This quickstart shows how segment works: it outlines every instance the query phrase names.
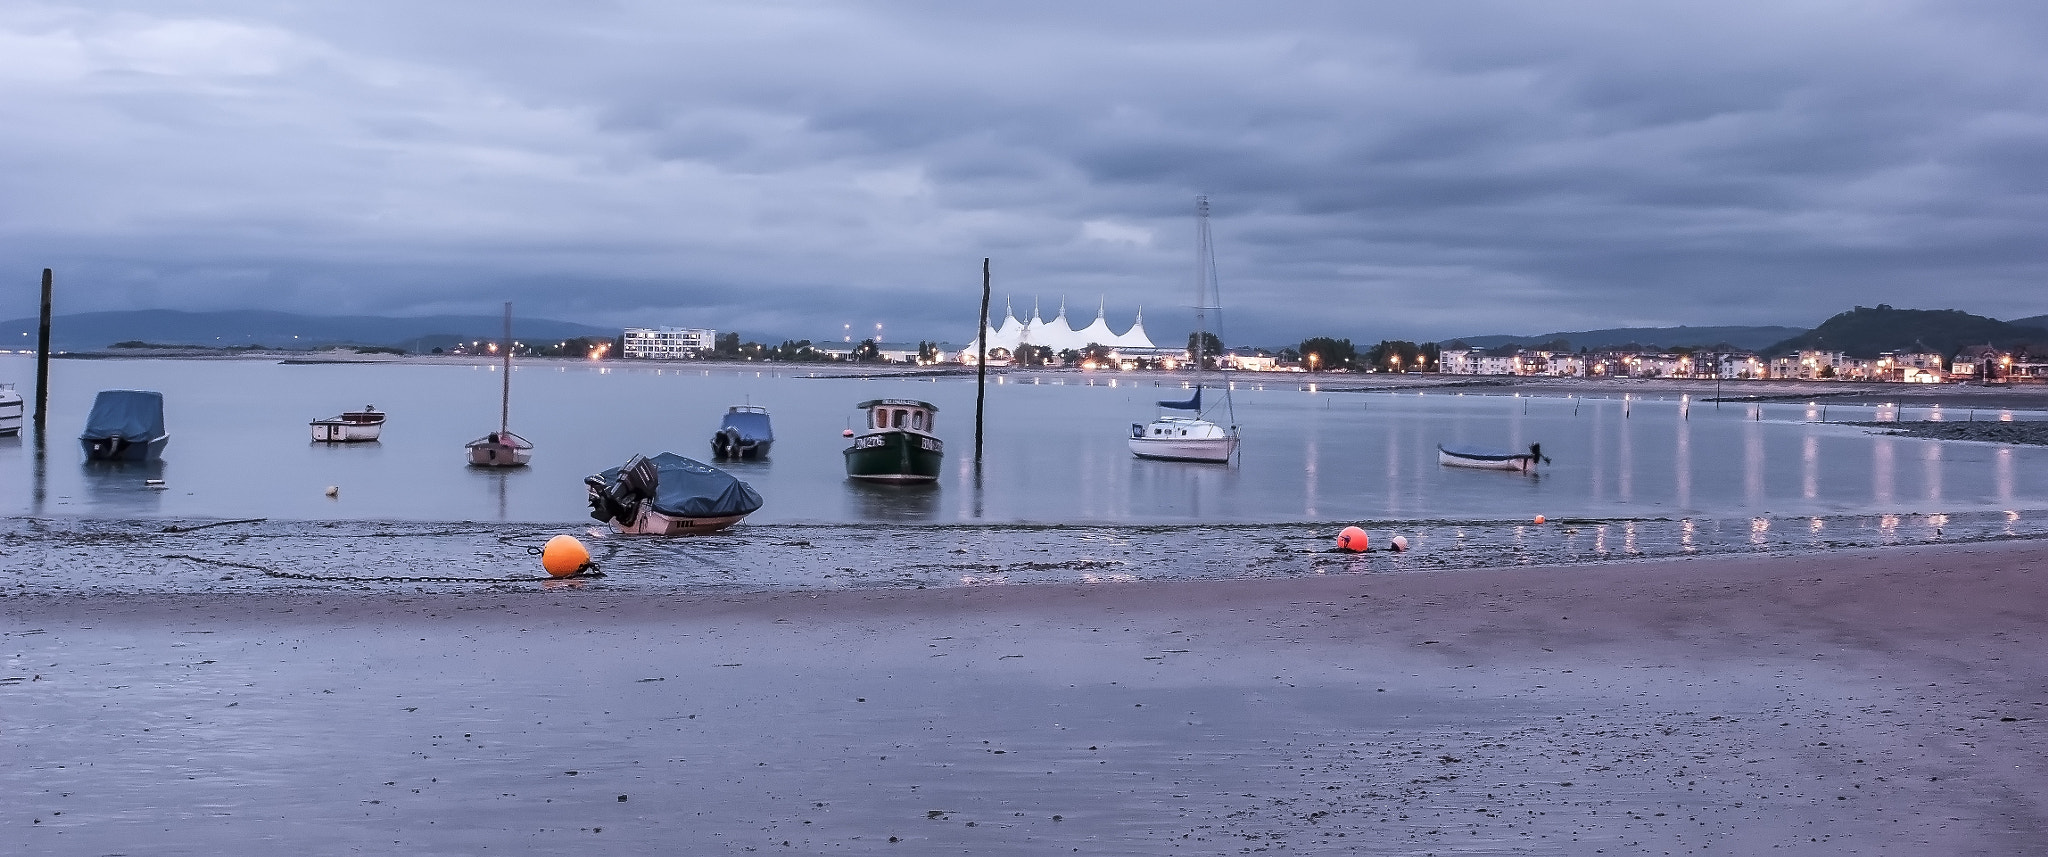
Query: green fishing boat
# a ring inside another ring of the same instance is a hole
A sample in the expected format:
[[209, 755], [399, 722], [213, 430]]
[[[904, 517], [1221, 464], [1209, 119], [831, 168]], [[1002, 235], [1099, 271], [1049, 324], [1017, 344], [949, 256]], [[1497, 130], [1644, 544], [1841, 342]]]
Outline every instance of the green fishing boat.
[[943, 456], [943, 443], [933, 433], [937, 407], [927, 402], [903, 399], [878, 399], [864, 402], [856, 406], [866, 412], [866, 427], [858, 432], [847, 430], [853, 444], [843, 451], [848, 478], [866, 481], [896, 483], [934, 482], [939, 477]]

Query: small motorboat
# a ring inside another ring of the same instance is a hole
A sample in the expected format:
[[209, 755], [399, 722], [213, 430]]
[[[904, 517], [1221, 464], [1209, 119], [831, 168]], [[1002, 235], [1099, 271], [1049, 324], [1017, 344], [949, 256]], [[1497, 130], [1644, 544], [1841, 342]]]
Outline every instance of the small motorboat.
[[1513, 452], [1500, 450], [1465, 447], [1446, 447], [1439, 444], [1439, 464], [1447, 466], [1527, 472], [1533, 471], [1539, 461], [1548, 465], [1551, 461], [1541, 453], [1540, 444], [1531, 444], [1526, 452]]
[[710, 439], [714, 459], [759, 459], [767, 457], [773, 442], [773, 436], [768, 410], [759, 406], [731, 406], [722, 419], [720, 428]]
[[23, 425], [24, 404], [22, 396], [15, 390], [13, 383], [0, 384], [0, 436], [18, 435]]
[[872, 482], [903, 483], [933, 483], [939, 478], [943, 457], [943, 442], [934, 435], [936, 406], [923, 401], [904, 399], [876, 399], [860, 403], [857, 407], [867, 412], [866, 426], [858, 435], [847, 429], [853, 444], [842, 451], [848, 478]]
[[346, 412], [334, 417], [310, 422], [312, 440], [316, 442], [337, 443], [370, 442], [379, 440], [386, 416], [372, 405], [367, 405], [363, 411]]
[[715, 532], [731, 526], [762, 506], [762, 498], [750, 485], [715, 467], [666, 451], [649, 459], [636, 454], [620, 467], [608, 469], [585, 479], [592, 519], [611, 524], [621, 534], [690, 535]]
[[87, 459], [99, 461], [157, 461], [168, 442], [163, 413], [163, 398], [161, 392], [132, 390], [106, 390], [98, 393], [80, 440]]

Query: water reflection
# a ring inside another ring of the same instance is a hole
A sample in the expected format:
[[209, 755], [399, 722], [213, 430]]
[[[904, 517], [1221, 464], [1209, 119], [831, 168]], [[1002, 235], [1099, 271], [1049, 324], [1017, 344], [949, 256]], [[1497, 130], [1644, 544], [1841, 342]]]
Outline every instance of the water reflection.
[[1872, 486], [1873, 501], [1889, 506], [1894, 500], [1894, 439], [1886, 437], [1876, 438], [1873, 445]]
[[2001, 504], [2010, 506], [2014, 501], [2014, 466], [2015, 450], [2010, 447], [2000, 447], [1993, 454], [1993, 465], [1994, 499]]
[[166, 461], [159, 460], [146, 462], [120, 461], [86, 461], [81, 465], [87, 497], [97, 509], [116, 513], [154, 515], [160, 510], [164, 495], [170, 488]]
[[1818, 437], [1809, 434], [1802, 439], [1801, 447], [1802, 467], [1802, 496], [1809, 500], [1817, 498], [1819, 491], [1819, 481], [1820, 461]]
[[908, 484], [902, 485], [864, 482], [850, 479], [845, 481], [845, 492], [850, 504], [849, 512], [853, 515], [853, 519], [886, 522], [917, 522], [930, 521], [935, 517], [941, 492], [936, 484]]
[[[1943, 497], [1943, 478], [1942, 455], [1945, 444], [1937, 443], [1922, 443], [1923, 479], [1926, 486], [1925, 498], [1930, 501], [1940, 501]], [[2000, 451], [2010, 452], [2009, 448]]]

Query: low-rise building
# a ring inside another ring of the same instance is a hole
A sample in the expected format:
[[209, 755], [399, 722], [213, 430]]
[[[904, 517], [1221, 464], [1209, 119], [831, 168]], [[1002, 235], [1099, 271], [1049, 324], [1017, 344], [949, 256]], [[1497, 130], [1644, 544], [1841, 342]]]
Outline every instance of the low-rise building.
[[655, 328], [625, 328], [623, 332], [623, 356], [628, 359], [694, 359], [715, 348], [716, 331], [712, 329], [665, 327]]

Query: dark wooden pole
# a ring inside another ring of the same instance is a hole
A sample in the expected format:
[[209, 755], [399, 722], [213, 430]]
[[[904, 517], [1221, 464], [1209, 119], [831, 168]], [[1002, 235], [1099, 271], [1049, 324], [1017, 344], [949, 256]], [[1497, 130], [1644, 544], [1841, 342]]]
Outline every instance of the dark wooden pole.
[[989, 260], [981, 257], [981, 328], [975, 329], [975, 342], [980, 342], [976, 349], [981, 349], [981, 354], [975, 363], [975, 470], [981, 470], [981, 417], [983, 406], [989, 397]]
[[36, 400], [33, 420], [37, 443], [40, 447], [45, 427], [48, 396], [48, 367], [50, 351], [50, 334], [52, 310], [52, 295], [53, 271], [46, 267], [42, 272], [40, 313], [36, 378]]

